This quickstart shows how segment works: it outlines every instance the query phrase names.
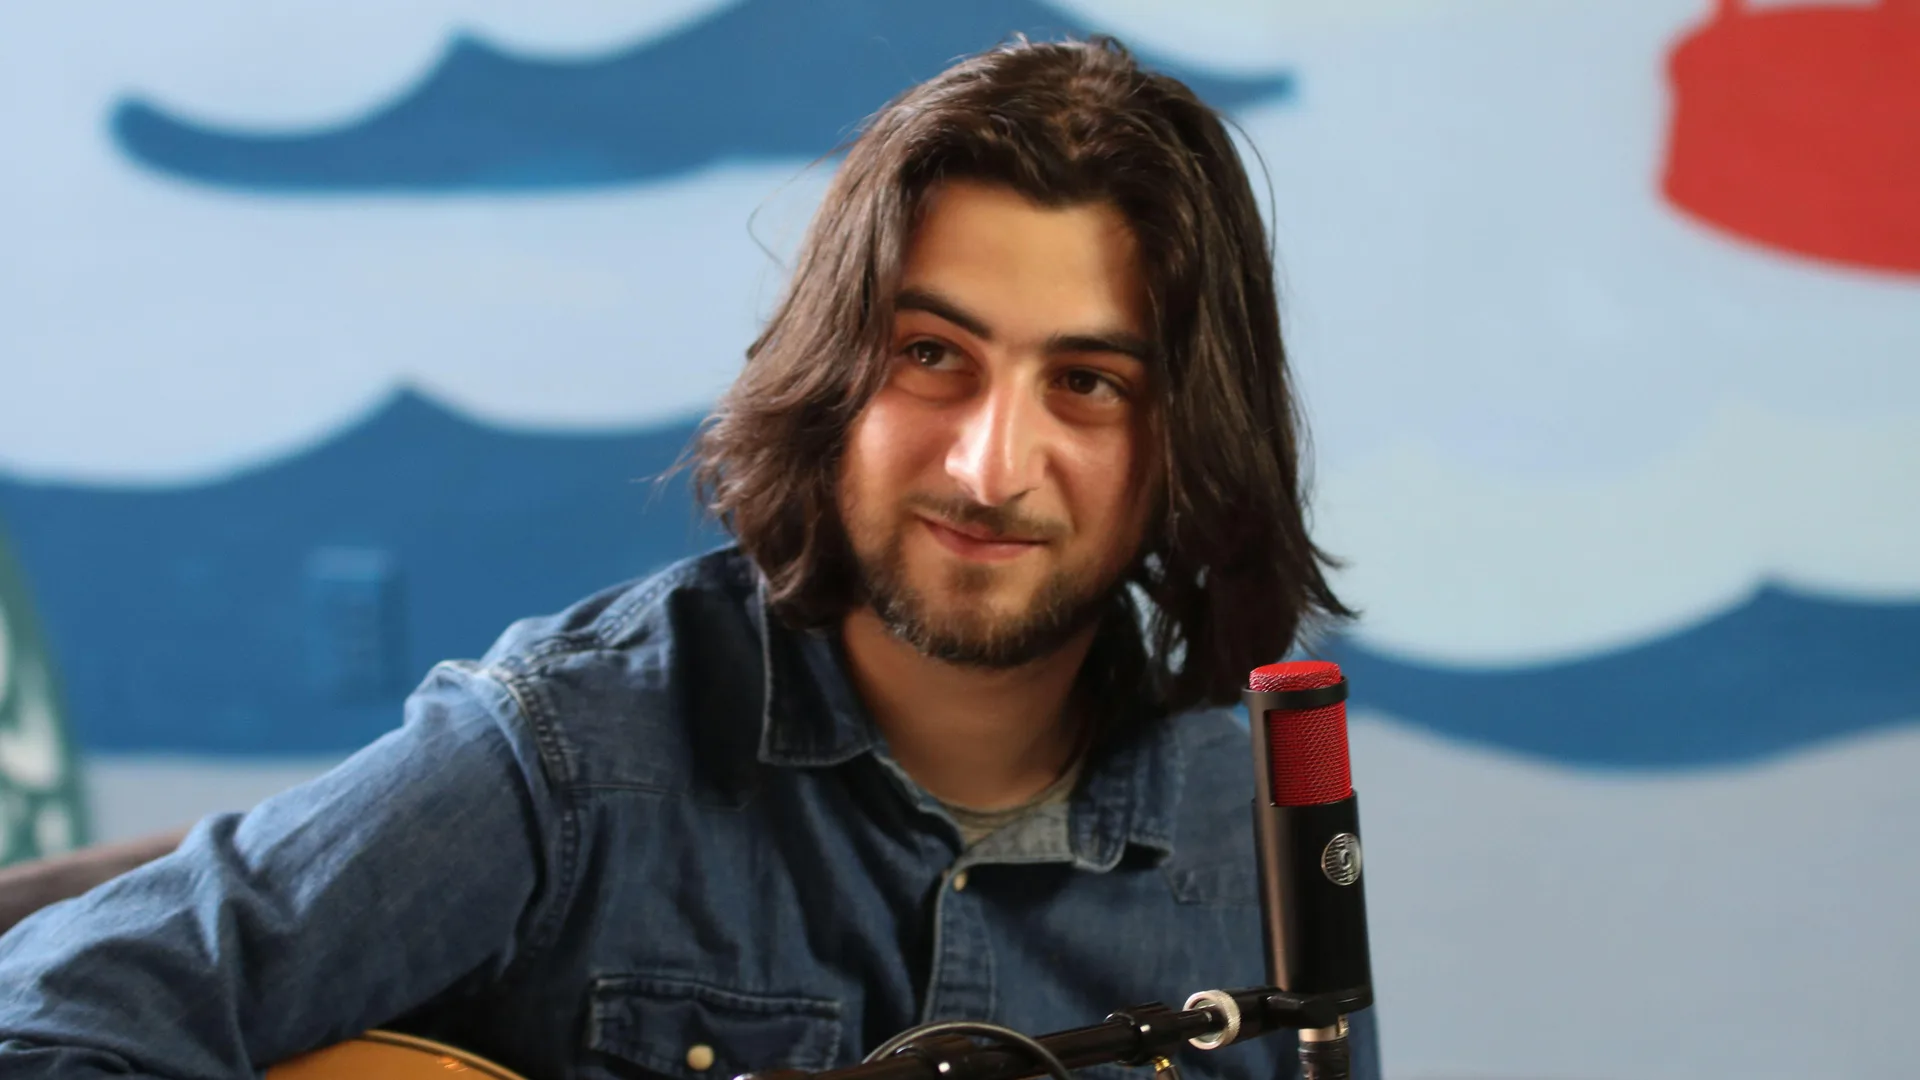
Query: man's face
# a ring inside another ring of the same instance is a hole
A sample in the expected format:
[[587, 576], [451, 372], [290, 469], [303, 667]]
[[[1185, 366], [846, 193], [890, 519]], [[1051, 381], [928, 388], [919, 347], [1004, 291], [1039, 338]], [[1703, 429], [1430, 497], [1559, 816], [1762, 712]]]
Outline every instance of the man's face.
[[1140, 547], [1150, 513], [1146, 297], [1133, 236], [1118, 208], [1102, 203], [1048, 210], [1003, 187], [954, 182], [936, 189], [909, 248], [893, 327], [887, 381], [853, 424], [839, 479], [840, 510], [876, 612], [894, 633], [931, 656], [961, 664], [1008, 668], [1051, 653], [1097, 617]]

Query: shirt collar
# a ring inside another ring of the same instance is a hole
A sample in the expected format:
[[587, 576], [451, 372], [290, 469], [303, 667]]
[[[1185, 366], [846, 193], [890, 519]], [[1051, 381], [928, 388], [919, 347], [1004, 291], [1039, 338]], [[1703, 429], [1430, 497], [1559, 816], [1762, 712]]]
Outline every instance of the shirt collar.
[[[884, 744], [847, 676], [847, 664], [837, 633], [788, 628], [769, 610], [763, 578], [754, 605], [754, 622], [762, 640], [763, 710], [759, 760], [771, 766], [808, 768], [836, 766], [865, 753], [875, 753], [909, 784], [911, 780], [886, 756]], [[1069, 809], [1070, 859], [1077, 868], [1104, 872], [1117, 866], [1129, 844], [1147, 848], [1161, 858], [1170, 853], [1185, 764], [1172, 717], [1144, 714], [1119, 717], [1093, 746]], [[916, 786], [916, 802], [925, 810], [938, 803]]]
[[1075, 865], [1085, 869], [1104, 871], [1117, 867], [1128, 844], [1138, 845], [1163, 858], [1173, 850], [1174, 825], [1184, 774], [1184, 763], [1174, 727], [1177, 719], [1160, 714], [1125, 720], [1111, 738], [1094, 748], [1080, 789], [1072, 802], [1069, 821]]
[[763, 658], [766, 668], [760, 759], [769, 765], [799, 767], [834, 766], [877, 748], [880, 738], [846, 675], [846, 667], [837, 635], [822, 630], [796, 630], [786, 627], [764, 605], [760, 608], [763, 631]]

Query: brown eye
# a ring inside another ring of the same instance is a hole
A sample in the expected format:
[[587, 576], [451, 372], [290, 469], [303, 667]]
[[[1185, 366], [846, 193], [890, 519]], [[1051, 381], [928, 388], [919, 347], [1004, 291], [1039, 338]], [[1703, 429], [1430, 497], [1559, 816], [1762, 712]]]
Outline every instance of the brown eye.
[[1061, 385], [1073, 395], [1090, 397], [1098, 395], [1117, 396], [1119, 392], [1112, 380], [1096, 372], [1086, 369], [1073, 369], [1063, 374]]
[[920, 366], [926, 368], [938, 368], [950, 355], [950, 350], [939, 342], [928, 340], [912, 342], [903, 351], [906, 356]]

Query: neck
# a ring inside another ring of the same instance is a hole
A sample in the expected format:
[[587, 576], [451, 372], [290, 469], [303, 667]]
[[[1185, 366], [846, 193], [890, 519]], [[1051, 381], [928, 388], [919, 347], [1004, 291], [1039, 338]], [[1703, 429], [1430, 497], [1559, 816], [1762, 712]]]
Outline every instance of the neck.
[[1038, 794], [1061, 775], [1078, 749], [1081, 726], [1073, 701], [1074, 686], [1096, 632], [1091, 626], [1052, 654], [1016, 668], [995, 670], [958, 666], [930, 658], [893, 636], [870, 608], [860, 608], [844, 620], [841, 631], [853, 682], [896, 760], [916, 782], [942, 801], [987, 810], [1016, 805]]

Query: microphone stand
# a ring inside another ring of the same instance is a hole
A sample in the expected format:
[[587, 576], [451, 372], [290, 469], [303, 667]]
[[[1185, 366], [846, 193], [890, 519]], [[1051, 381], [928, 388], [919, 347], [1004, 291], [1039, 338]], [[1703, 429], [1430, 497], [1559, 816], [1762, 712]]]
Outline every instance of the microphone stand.
[[[781, 1069], [744, 1074], [735, 1080], [1016, 1080], [1049, 1075], [1055, 1080], [1070, 1080], [1066, 1070], [1099, 1064], [1154, 1065], [1158, 1080], [1177, 1080], [1179, 1073], [1169, 1056], [1185, 1043], [1206, 1050], [1285, 1029], [1312, 1031], [1335, 1027], [1343, 1017], [1372, 1003], [1370, 987], [1329, 994], [1298, 994], [1270, 987], [1232, 991], [1210, 990], [1194, 994], [1179, 1012], [1157, 1001], [1112, 1012], [1103, 1023], [1031, 1037], [994, 1025], [962, 1021], [932, 1023], [903, 1032], [876, 1049], [859, 1065], [817, 1071]], [[967, 1036], [997, 1040], [983, 1046]]]

